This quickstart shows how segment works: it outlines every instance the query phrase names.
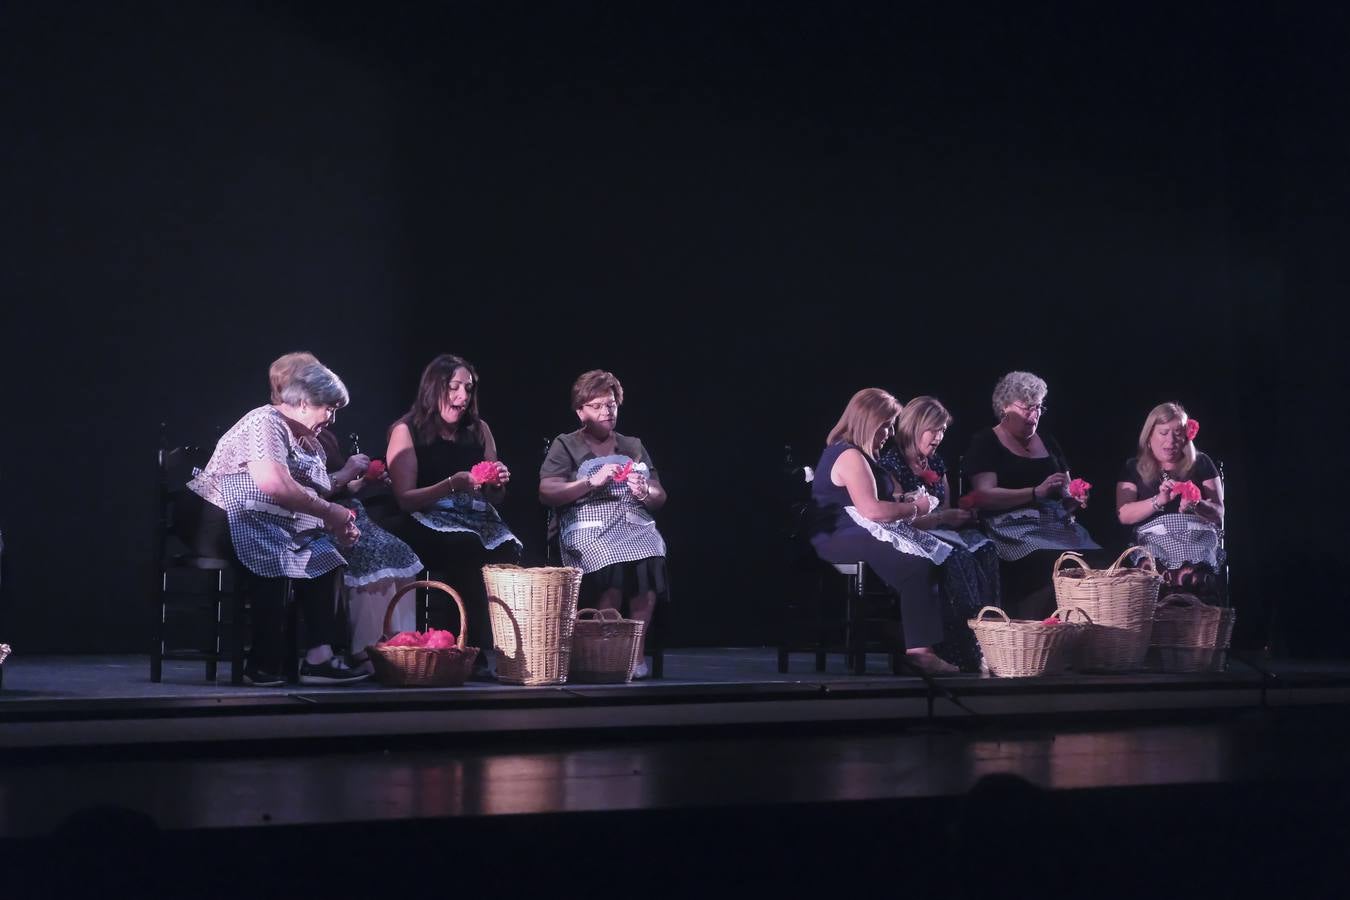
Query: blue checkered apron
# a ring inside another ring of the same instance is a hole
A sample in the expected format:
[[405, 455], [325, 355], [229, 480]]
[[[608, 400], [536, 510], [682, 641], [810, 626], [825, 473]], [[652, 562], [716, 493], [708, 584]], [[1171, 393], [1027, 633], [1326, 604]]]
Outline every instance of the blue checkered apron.
[[[616, 483], [612, 480], [559, 512], [560, 526], [559, 544], [564, 565], [579, 567], [587, 574], [616, 563], [633, 562], [657, 556], [666, 557], [666, 546], [651, 514], [631, 493], [625, 481]], [[628, 456], [619, 454], [593, 458], [585, 461], [578, 468], [577, 479], [586, 479], [607, 463], [622, 465], [633, 462]], [[650, 471], [646, 462], [635, 462], [631, 471], [645, 475]]]

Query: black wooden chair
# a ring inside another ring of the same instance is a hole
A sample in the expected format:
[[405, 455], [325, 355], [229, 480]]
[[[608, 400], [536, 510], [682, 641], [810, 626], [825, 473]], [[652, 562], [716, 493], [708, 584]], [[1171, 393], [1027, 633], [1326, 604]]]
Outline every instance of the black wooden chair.
[[[184, 539], [181, 518], [184, 496], [194, 468], [204, 466], [212, 449], [199, 445], [166, 446], [163, 424], [157, 459], [157, 517], [154, 539], [155, 577], [150, 670], [151, 682], [162, 681], [163, 660], [203, 661], [206, 681], [217, 681], [218, 663], [227, 658], [231, 663], [231, 683], [242, 684], [248, 619], [247, 584], [249, 575], [233, 560], [197, 555]], [[285, 581], [287, 615], [285, 619], [289, 645], [293, 645], [296, 625], [290, 580]], [[289, 660], [286, 674], [294, 676], [298, 660]]]
[[808, 652], [815, 656], [815, 672], [825, 671], [828, 653], [843, 652], [849, 672], [860, 676], [866, 672], [866, 656], [869, 651], [888, 653], [893, 674], [903, 671], [903, 637], [898, 594], [878, 579], [864, 562], [834, 563], [822, 562], [809, 543], [810, 487], [813, 475], [809, 468], [796, 463], [791, 447], [786, 447], [781, 475], [788, 513], [784, 536], [788, 556], [786, 569], [790, 580], [786, 588], [777, 652], [779, 673], [787, 673], [792, 652]]

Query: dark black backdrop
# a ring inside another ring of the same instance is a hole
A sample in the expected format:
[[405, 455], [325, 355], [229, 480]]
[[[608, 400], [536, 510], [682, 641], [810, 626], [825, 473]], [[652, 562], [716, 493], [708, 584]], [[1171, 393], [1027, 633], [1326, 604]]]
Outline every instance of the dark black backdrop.
[[787, 441], [812, 459], [851, 392], [866, 385], [941, 396], [956, 414], [948, 457], [991, 420], [989, 389], [1004, 370], [1030, 368], [1051, 383], [1046, 424], [1098, 491], [1088, 527], [1115, 546], [1110, 487], [1148, 408], [1179, 399], [1203, 422], [1202, 447], [1227, 461], [1236, 585], [1247, 643], [1261, 644], [1277, 604], [1295, 651], [1328, 653], [1347, 592], [1338, 577], [1343, 355], [1333, 313], [1344, 290], [1347, 128], [1342, 112], [1344, 14], [1214, 2], [1177, 9], [1060, 4], [996, 11], [882, 4], [443, 4], [392, 9], [370, 4], [50, 3], [3, 13], [4, 329], [0, 518], [6, 540], [0, 637], [22, 649], [127, 650], [144, 646], [153, 512], [153, 456], [161, 420], [175, 439], [209, 439], [265, 397], [265, 366], [280, 352], [309, 348], [346, 378], [355, 400], [337, 424], [377, 448], [432, 353], [458, 351], [480, 366], [483, 409], [520, 484], [503, 511], [526, 543], [538, 547], [543, 519], [530, 487], [545, 439], [570, 426], [567, 386], [586, 367], [615, 370], [629, 394], [620, 428], [645, 438], [673, 496], [661, 522], [671, 547], [683, 642], [764, 642], [781, 587], [775, 471]]

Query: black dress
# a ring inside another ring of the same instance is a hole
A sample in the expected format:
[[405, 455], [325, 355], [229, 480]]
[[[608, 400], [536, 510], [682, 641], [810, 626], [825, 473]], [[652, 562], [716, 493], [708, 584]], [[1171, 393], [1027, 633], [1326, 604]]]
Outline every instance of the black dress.
[[[944, 635], [942, 604], [937, 588], [936, 566], [926, 558], [901, 552], [890, 544], [879, 540], [853, 520], [845, 510], [853, 504], [846, 488], [834, 485], [830, 474], [841, 453], [858, 447], [841, 441], [826, 448], [816, 468], [812, 488], [810, 542], [822, 560], [833, 563], [855, 563], [862, 560], [899, 595], [906, 646], [910, 648], [928, 647], [941, 643]], [[865, 454], [877, 483], [877, 499], [890, 500], [893, 492], [891, 477]]]

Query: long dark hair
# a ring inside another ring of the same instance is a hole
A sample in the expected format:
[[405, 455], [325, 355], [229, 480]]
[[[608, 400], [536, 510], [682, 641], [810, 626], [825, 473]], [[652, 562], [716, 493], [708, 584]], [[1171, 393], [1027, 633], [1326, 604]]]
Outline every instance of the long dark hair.
[[458, 444], [479, 439], [478, 414], [479, 377], [473, 365], [462, 357], [451, 354], [440, 354], [429, 363], [422, 374], [416, 398], [409, 411], [398, 421], [408, 424], [415, 443], [421, 445], [431, 444], [438, 439], [443, 421], [440, 414], [440, 402], [447, 392], [449, 383], [456, 369], [461, 368], [468, 370], [474, 384], [469, 394], [469, 404], [456, 429], [455, 440]]

